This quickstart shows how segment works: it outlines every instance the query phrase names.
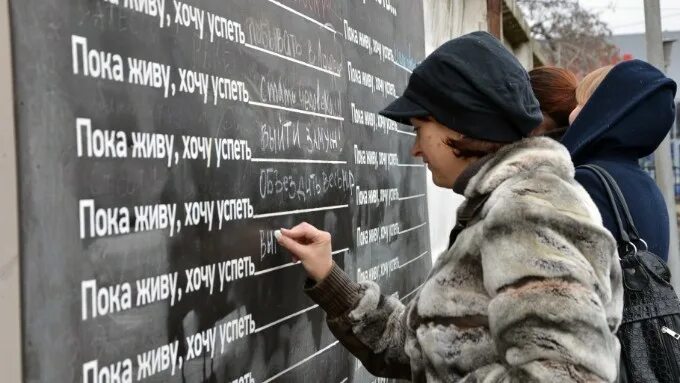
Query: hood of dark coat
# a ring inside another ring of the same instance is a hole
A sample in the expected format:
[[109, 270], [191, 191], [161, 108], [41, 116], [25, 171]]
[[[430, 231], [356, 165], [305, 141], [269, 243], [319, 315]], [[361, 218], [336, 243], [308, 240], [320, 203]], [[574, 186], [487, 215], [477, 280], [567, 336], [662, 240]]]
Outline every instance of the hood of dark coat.
[[594, 158], [627, 158], [635, 160], [651, 155], [670, 131], [675, 114], [674, 98], [676, 91], [676, 84], [656, 68], [645, 62], [638, 60], [631, 60], [616, 65], [600, 84], [564, 136], [562, 142], [569, 151], [575, 164], [585, 163]]

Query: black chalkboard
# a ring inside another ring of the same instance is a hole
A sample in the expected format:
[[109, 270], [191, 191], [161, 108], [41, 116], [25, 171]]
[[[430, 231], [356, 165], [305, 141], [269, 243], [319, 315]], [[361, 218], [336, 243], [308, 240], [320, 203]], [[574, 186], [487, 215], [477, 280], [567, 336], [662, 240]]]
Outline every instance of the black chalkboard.
[[19, 161], [24, 374], [26, 382], [373, 382], [372, 378], [337, 342], [324, 324], [324, 313], [301, 292], [305, 275], [275, 243], [272, 231], [305, 220], [334, 234], [334, 258], [353, 278], [374, 280], [406, 301], [421, 284], [430, 265], [425, 189], [426, 168], [408, 154], [413, 138], [410, 128], [384, 120], [375, 113], [404, 90], [410, 71], [424, 55], [422, 2], [406, 0], [72, 0], [16, 0], [10, 1]]

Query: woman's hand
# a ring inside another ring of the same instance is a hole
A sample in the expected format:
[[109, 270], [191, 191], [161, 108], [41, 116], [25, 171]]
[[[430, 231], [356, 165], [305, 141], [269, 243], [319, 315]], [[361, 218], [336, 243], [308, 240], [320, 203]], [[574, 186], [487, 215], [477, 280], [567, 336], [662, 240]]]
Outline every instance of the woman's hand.
[[290, 229], [284, 229], [274, 232], [279, 244], [290, 251], [293, 255], [294, 260], [300, 260], [308, 275], [317, 282], [322, 281], [330, 272], [333, 266], [331, 242], [331, 237], [330, 233], [319, 230], [313, 226], [305, 222], [298, 225]]

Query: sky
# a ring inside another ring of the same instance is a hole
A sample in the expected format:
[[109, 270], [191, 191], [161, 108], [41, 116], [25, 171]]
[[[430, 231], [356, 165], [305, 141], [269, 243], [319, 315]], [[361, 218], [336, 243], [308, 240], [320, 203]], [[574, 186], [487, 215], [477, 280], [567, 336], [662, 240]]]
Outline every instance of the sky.
[[[584, 7], [599, 14], [602, 20], [608, 24], [614, 35], [637, 33], [644, 32], [644, 11], [643, 0], [579, 0], [580, 4]], [[667, 31], [680, 31], [680, 0], [660, 0], [662, 23], [662, 30]]]

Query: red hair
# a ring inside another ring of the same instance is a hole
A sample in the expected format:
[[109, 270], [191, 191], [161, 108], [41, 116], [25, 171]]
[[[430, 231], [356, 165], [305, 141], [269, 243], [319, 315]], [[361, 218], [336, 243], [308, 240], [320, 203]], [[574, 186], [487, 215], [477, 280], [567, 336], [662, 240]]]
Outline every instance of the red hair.
[[550, 117], [556, 122], [559, 127], [564, 127], [569, 125], [569, 115], [577, 105], [576, 96], [576, 89], [578, 85], [578, 81], [575, 75], [570, 71], [566, 69], [550, 66], [545, 66], [534, 69], [529, 72], [530, 80], [534, 93], [539, 102], [542, 112]]

